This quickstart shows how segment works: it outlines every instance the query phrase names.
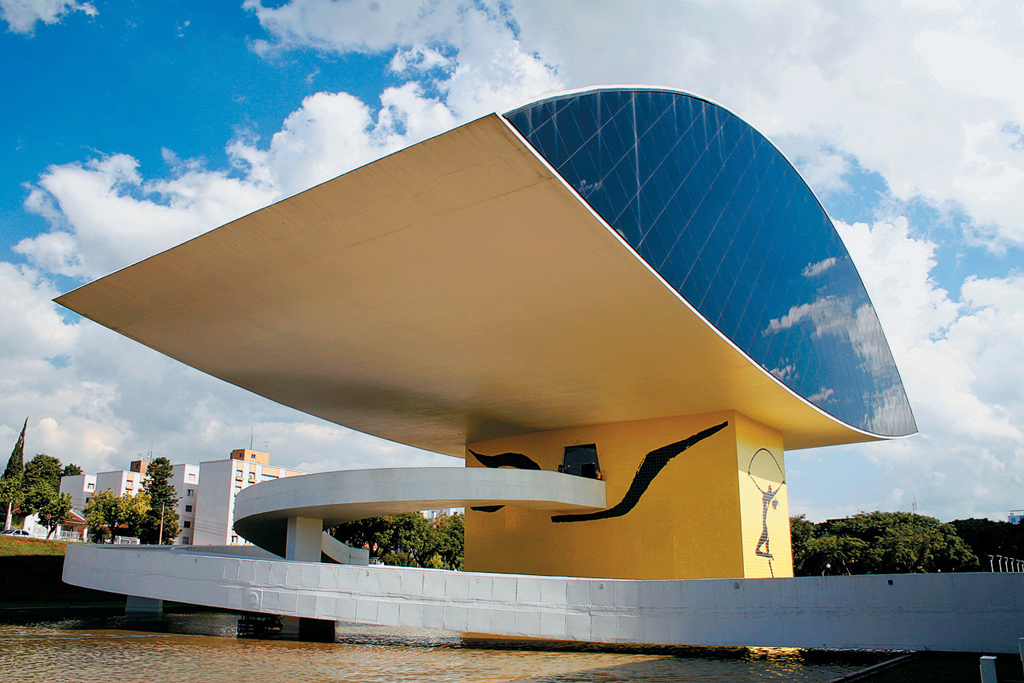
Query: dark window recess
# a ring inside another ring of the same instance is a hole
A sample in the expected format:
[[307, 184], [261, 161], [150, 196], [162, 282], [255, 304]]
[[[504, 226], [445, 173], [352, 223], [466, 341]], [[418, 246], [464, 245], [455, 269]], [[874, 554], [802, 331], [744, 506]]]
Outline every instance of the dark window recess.
[[186, 529], [191, 527], [191, 522], [187, 520], [183, 523], [184, 528], [186, 528]]
[[602, 478], [597, 451], [595, 444], [565, 446], [563, 460], [558, 471], [572, 475], [595, 479]]
[[191, 506], [193, 505], [186, 505], [185, 508], [185, 512], [192, 512], [193, 507]]

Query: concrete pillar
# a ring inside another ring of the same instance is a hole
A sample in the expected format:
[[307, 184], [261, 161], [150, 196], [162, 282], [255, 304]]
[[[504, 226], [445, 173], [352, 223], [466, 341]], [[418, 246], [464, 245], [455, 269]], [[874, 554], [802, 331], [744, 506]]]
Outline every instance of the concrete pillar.
[[319, 562], [321, 558], [321, 552], [323, 525], [323, 520], [310, 518], [297, 517], [287, 519], [286, 559], [310, 562]]
[[998, 683], [997, 679], [996, 664], [996, 657], [992, 656], [982, 656], [980, 659], [980, 667], [981, 683]]
[[162, 614], [163, 600], [127, 595], [125, 610], [126, 615], [157, 615]]
[[329, 620], [324, 620], [308, 618], [299, 618], [299, 640], [309, 642], [334, 642], [336, 634], [335, 629], [336, 622]]
[[329, 620], [323, 620], [310, 618], [286, 616], [282, 618], [282, 628], [281, 635], [286, 638], [295, 638], [300, 641], [311, 642], [334, 642], [336, 633], [335, 628], [336, 622]]

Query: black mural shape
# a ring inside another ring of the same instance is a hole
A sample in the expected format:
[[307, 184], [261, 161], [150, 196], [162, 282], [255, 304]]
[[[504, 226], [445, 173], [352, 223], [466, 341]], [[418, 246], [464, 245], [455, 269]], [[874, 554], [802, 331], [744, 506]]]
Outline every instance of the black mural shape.
[[541, 470], [540, 465], [524, 454], [509, 452], [491, 456], [479, 454], [469, 449], [469, 452], [474, 455], [479, 462], [486, 467], [491, 468], [497, 468], [505, 466], [518, 469], [531, 470]]
[[491, 506], [474, 506], [469, 509], [476, 511], [488, 513], [492, 513], [502, 509], [505, 505], [495, 505]]
[[667, 464], [675, 457], [692, 446], [722, 430], [728, 425], [727, 421], [697, 433], [683, 440], [662, 447], [648, 453], [640, 465], [624, 498], [616, 505], [611, 508], [592, 513], [561, 515], [552, 516], [551, 520], [556, 523], [586, 521], [613, 518], [623, 516], [633, 509], [654, 479]]

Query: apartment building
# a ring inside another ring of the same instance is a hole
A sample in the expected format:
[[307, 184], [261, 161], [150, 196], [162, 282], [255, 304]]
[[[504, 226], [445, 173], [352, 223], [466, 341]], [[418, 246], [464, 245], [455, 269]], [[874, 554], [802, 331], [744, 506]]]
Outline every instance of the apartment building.
[[177, 493], [178, 499], [176, 510], [178, 514], [180, 531], [178, 536], [175, 540], [175, 544], [192, 544], [194, 540], [200, 473], [200, 467], [192, 464], [182, 463], [172, 465], [172, 475], [169, 481], [174, 487]]
[[193, 537], [194, 544], [213, 545], [232, 545], [246, 543], [233, 532], [233, 517], [235, 497], [242, 489], [254, 484], [279, 478], [302, 475], [304, 472], [271, 466], [269, 462], [269, 454], [248, 449], [237, 449], [232, 451], [228, 460], [205, 461], [200, 464], [200, 478], [203, 484], [199, 489], [198, 505], [200, 512]]
[[82, 515], [86, 504], [91, 498], [96, 489], [97, 475], [93, 474], [81, 474], [62, 477], [60, 481], [60, 493], [65, 494], [69, 494], [71, 498], [73, 510], [80, 515]]
[[[278, 478], [305, 474], [304, 472], [271, 466], [269, 454], [248, 449], [238, 449], [231, 452], [228, 459], [205, 461], [198, 465], [182, 463], [172, 465], [172, 475], [168, 482], [175, 487], [178, 498], [177, 509], [180, 533], [174, 540], [175, 544], [225, 545], [246, 543], [233, 532], [234, 496], [244, 488], [253, 484]], [[149, 461], [140, 460], [131, 462], [130, 469], [62, 477], [60, 491], [71, 495], [73, 508], [81, 515], [96, 491], [109, 490], [118, 496], [126, 494], [134, 495], [142, 490]]]

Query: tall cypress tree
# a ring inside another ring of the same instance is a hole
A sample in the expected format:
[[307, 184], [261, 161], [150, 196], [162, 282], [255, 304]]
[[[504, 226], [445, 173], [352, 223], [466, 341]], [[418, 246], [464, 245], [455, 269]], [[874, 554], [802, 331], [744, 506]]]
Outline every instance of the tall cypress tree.
[[4, 528], [9, 529], [11, 524], [12, 510], [15, 503], [20, 502], [22, 495], [22, 483], [24, 470], [23, 453], [28, 418], [26, 418], [18, 440], [8, 461], [5, 469], [0, 478], [0, 497], [7, 505]]
[[166, 457], [158, 457], [146, 469], [147, 480], [142, 490], [150, 496], [150, 509], [142, 526], [141, 542], [152, 544], [170, 544], [179, 534], [178, 515], [176, 508], [178, 497], [174, 486], [168, 482], [174, 472], [170, 462]]

